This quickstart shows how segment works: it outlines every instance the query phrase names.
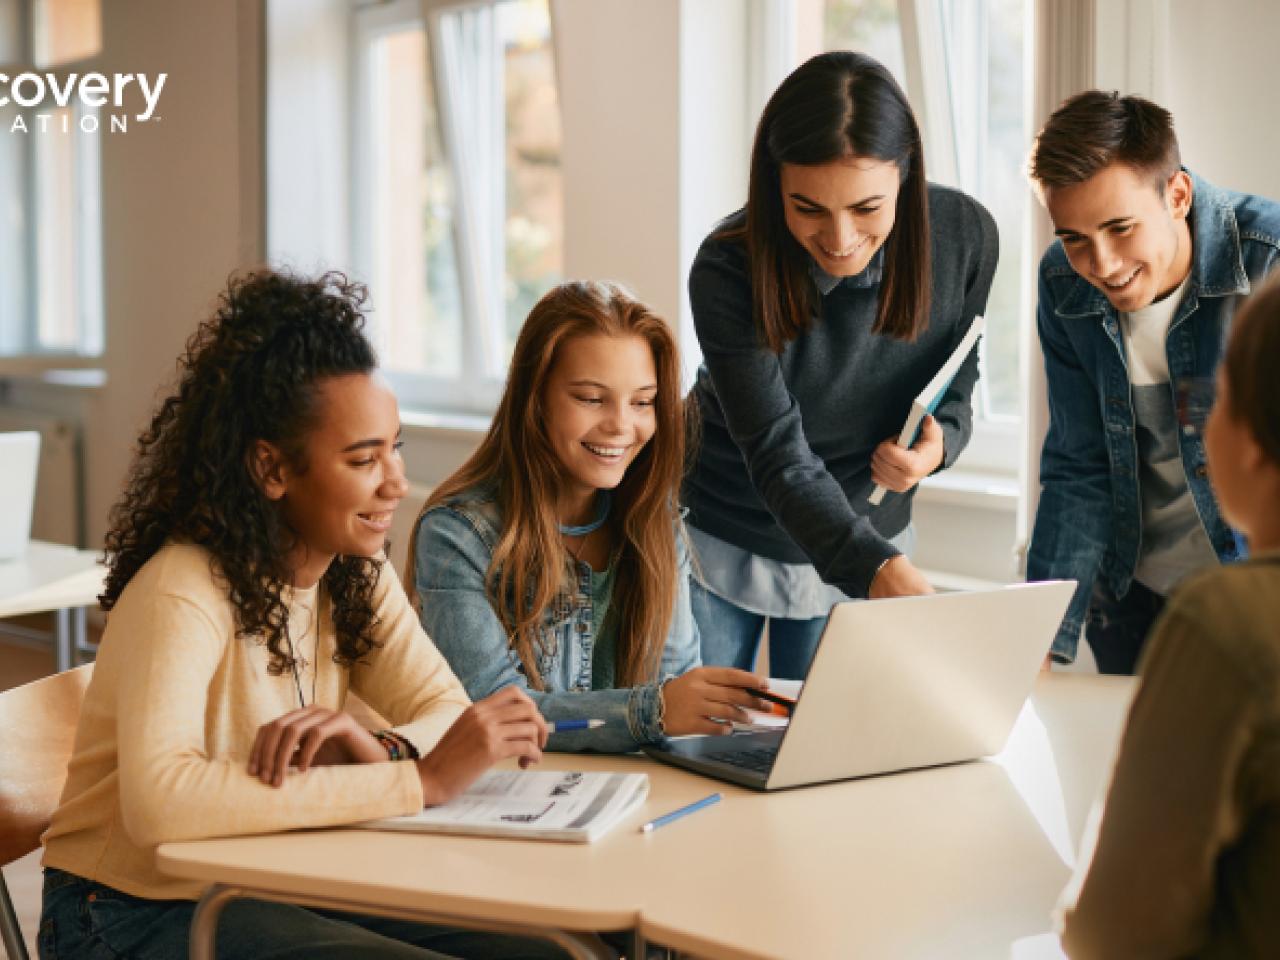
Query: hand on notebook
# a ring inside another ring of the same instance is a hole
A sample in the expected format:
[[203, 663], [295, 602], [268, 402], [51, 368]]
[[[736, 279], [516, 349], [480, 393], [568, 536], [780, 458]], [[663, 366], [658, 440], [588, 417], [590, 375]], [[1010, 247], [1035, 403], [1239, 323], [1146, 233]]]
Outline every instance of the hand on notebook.
[[699, 667], [667, 682], [662, 689], [665, 708], [662, 730], [671, 737], [692, 734], [727, 734], [732, 732], [731, 721], [746, 722], [749, 718], [744, 708], [768, 711], [769, 705], [749, 692], [749, 688], [767, 688], [767, 678], [749, 672], [727, 667]]
[[880, 599], [894, 597], [927, 595], [935, 592], [932, 586], [923, 575], [910, 561], [905, 555], [899, 555], [884, 563], [872, 581], [868, 593], [868, 599]]
[[441, 804], [463, 792], [469, 785], [497, 761], [518, 756], [522, 769], [541, 760], [548, 734], [546, 723], [533, 701], [516, 686], [507, 686], [488, 697], [473, 704], [462, 713], [432, 750], [424, 757], [416, 761], [423, 788], [425, 807]]
[[872, 478], [876, 484], [894, 492], [904, 493], [940, 467], [944, 457], [943, 432], [933, 415], [926, 415], [921, 423], [919, 435], [910, 449], [898, 446], [898, 439], [896, 435], [878, 445], [871, 458]]

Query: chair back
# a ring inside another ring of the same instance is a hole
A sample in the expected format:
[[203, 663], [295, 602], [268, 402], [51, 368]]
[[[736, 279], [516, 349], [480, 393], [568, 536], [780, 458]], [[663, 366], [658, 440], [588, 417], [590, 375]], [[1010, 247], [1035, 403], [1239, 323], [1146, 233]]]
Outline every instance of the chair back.
[[38, 848], [39, 840], [59, 802], [72, 752], [83, 697], [92, 673], [92, 665], [86, 665], [0, 693], [0, 866], [6, 865]]

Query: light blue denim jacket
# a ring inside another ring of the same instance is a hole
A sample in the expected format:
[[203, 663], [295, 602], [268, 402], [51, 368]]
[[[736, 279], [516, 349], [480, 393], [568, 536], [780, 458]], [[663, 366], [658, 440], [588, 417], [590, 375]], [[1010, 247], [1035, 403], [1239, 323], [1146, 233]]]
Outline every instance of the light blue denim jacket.
[[[1041, 457], [1041, 494], [1028, 557], [1028, 580], [1075, 578], [1079, 583], [1051, 650], [1057, 660], [1074, 661], [1094, 582], [1101, 575], [1118, 597], [1127, 593], [1140, 555], [1142, 514], [1134, 412], [1123, 337], [1117, 312], [1101, 292], [1073, 271], [1060, 241], [1054, 241], [1040, 261], [1037, 327], [1045, 359], [1050, 422]], [[1264, 198], [1220, 189], [1193, 175], [1193, 202], [1189, 218], [1194, 250], [1190, 281], [1165, 338], [1171, 389], [1187, 378], [1214, 378], [1238, 300], [1273, 269], [1280, 251], [1280, 204]], [[1202, 432], [1207, 407], [1190, 412], [1189, 423], [1179, 431], [1180, 452], [1191, 495], [1207, 534], [1222, 563], [1243, 556], [1243, 544], [1224, 522], [1209, 483]]]
[[430, 510], [418, 522], [414, 578], [421, 623], [473, 699], [480, 699], [515, 683], [533, 699], [546, 720], [603, 719], [606, 725], [597, 729], [551, 735], [548, 750], [622, 752], [659, 740], [659, 683], [701, 665], [699, 634], [691, 612], [689, 586], [689, 554], [682, 529], [677, 536], [679, 586], [672, 621], [661, 659], [658, 681], [629, 688], [591, 690], [595, 622], [589, 565], [575, 561], [576, 589], [550, 604], [545, 615], [538, 667], [546, 690], [531, 689], [518, 654], [508, 644], [507, 634], [485, 591], [487, 574], [502, 525], [498, 506], [492, 494], [476, 488]]

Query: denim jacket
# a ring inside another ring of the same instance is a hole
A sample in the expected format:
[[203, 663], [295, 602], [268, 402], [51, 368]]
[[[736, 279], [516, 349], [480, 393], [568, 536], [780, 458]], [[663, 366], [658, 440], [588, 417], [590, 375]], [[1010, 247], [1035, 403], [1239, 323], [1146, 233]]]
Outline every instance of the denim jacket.
[[[1050, 421], [1041, 456], [1041, 494], [1028, 557], [1028, 580], [1072, 578], [1079, 582], [1051, 651], [1057, 660], [1073, 661], [1095, 581], [1101, 576], [1118, 597], [1128, 592], [1142, 547], [1142, 513], [1134, 412], [1123, 337], [1117, 312], [1100, 291], [1078, 275], [1070, 265], [1060, 241], [1053, 242], [1040, 263], [1037, 323], [1045, 361]], [[1171, 388], [1189, 378], [1214, 378], [1230, 323], [1241, 297], [1271, 270], [1280, 251], [1280, 205], [1268, 199], [1220, 189], [1193, 175], [1193, 204], [1188, 218], [1194, 250], [1189, 285], [1165, 336]], [[1193, 412], [1178, 433], [1182, 461], [1195, 507], [1220, 561], [1235, 560], [1243, 554], [1243, 546], [1222, 518], [1208, 480], [1202, 431], [1207, 405]]]
[[577, 588], [551, 602], [544, 616], [538, 666], [546, 689], [532, 690], [517, 652], [509, 645], [507, 633], [489, 600], [485, 582], [502, 522], [493, 494], [475, 489], [427, 511], [418, 522], [413, 577], [422, 624], [474, 700], [515, 683], [535, 701], [546, 720], [603, 719], [606, 725], [593, 730], [552, 734], [547, 749], [565, 751], [625, 752], [659, 739], [659, 683], [701, 665], [699, 634], [691, 612], [689, 586], [689, 556], [682, 529], [678, 535], [679, 585], [672, 621], [660, 662], [659, 681], [630, 688], [591, 690], [595, 619], [591, 591], [591, 569], [585, 562], [573, 561]]

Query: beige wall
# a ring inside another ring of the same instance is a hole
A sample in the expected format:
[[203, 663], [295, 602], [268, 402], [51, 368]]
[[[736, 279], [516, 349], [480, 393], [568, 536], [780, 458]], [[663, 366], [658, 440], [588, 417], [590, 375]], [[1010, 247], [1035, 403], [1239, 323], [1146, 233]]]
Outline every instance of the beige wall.
[[262, 249], [260, 96], [260, 3], [243, 0], [133, 0], [104, 3], [104, 71], [169, 73], [154, 123], [132, 125], [127, 133], [103, 137], [102, 166], [107, 383], [91, 406], [86, 426], [88, 534], [91, 546], [99, 543], [129, 460], [131, 444], [150, 413], [158, 387], [173, 375], [174, 360], [198, 318], [207, 314], [214, 294], [233, 269], [258, 261]]
[[1164, 69], [1165, 103], [1173, 113], [1186, 164], [1217, 185], [1280, 199], [1280, 124], [1276, 124], [1273, 98], [1276, 39], [1280, 34], [1280, 4], [1272, 0], [1228, 0], [1216, 3], [1205, 0], [1170, 0], [1169, 49]]

